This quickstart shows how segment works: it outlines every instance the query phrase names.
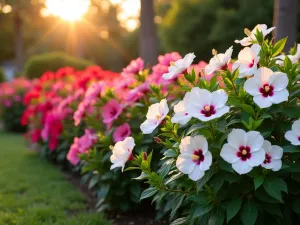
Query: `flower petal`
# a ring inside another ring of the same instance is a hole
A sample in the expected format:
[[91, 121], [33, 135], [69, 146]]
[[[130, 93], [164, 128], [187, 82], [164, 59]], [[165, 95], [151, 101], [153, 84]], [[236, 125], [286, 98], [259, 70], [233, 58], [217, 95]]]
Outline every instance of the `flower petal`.
[[208, 150], [208, 143], [206, 139], [203, 135], [196, 135], [198, 136], [191, 137], [191, 145], [192, 145], [194, 150], [201, 149], [204, 155]]
[[254, 95], [253, 101], [261, 108], [266, 108], [271, 106], [272, 105], [272, 101], [270, 97], [269, 96], [267, 97], [263, 97], [263, 95], [256, 95], [255, 97]]
[[149, 134], [153, 132], [159, 124], [158, 124], [156, 120], [150, 119], [147, 120], [141, 124], [140, 128], [144, 135], [145, 134]]
[[259, 132], [255, 131], [251, 131], [246, 134], [246, 146], [249, 146], [251, 150], [251, 153], [257, 151], [261, 149], [264, 143], [264, 139], [262, 135]]
[[300, 143], [299, 136], [295, 133], [292, 131], [288, 131], [285, 133], [285, 137], [289, 142], [290, 140], [291, 144], [296, 146], [300, 145]]
[[200, 179], [204, 176], [204, 171], [199, 168], [200, 167], [195, 166], [194, 170], [188, 175], [191, 180], [196, 181]]
[[284, 90], [280, 91], [274, 91], [274, 92], [273, 96], [270, 97], [272, 101], [274, 104], [278, 104], [280, 103], [288, 100], [289, 93], [288, 92], [285, 88]]
[[300, 119], [298, 120], [296, 120], [292, 125], [292, 130], [296, 135], [300, 136]]
[[226, 103], [228, 99], [228, 96], [226, 92], [222, 89], [215, 91], [211, 93], [211, 104], [215, 106], [215, 108], [219, 108], [224, 107], [224, 106]]
[[265, 158], [265, 151], [262, 149], [259, 150], [254, 152], [251, 152], [251, 156], [250, 159], [247, 160], [248, 164], [253, 167], [261, 165], [264, 162]]
[[204, 171], [208, 170], [210, 167], [212, 163], [212, 155], [210, 151], [207, 151], [204, 155], [204, 159], [200, 164], [200, 169]]
[[240, 146], [244, 146], [246, 141], [246, 132], [244, 130], [240, 129], [234, 129], [229, 133], [228, 138], [228, 144], [232, 146], [234, 148], [238, 150]]
[[260, 90], [260, 89], [263, 85], [261, 81], [259, 79], [253, 78], [249, 78], [244, 84], [244, 88], [247, 93], [253, 96], [260, 95], [261, 95]]
[[247, 161], [238, 160], [238, 161], [232, 164], [232, 168], [239, 174], [245, 174], [251, 171], [253, 167], [250, 166]]
[[176, 161], [176, 166], [178, 169], [180, 171], [185, 174], [189, 174], [192, 170], [193, 171], [196, 164], [193, 162], [191, 156], [189, 157], [186, 156], [188, 155], [181, 155], [183, 154], [179, 155]]
[[281, 159], [283, 155], [283, 150], [280, 146], [274, 145], [273, 144], [271, 151], [271, 153], [270, 153], [272, 157], [272, 159]]
[[286, 89], [287, 86], [289, 82], [288, 78], [286, 74], [281, 72], [276, 72], [271, 75], [273, 76], [270, 76], [269, 81], [269, 85], [271, 85], [273, 86], [275, 91], [280, 91], [284, 89]]
[[238, 150], [234, 148], [230, 145], [226, 143], [227, 144], [224, 144], [221, 150], [220, 155], [225, 161], [229, 163], [234, 163], [241, 159], [237, 156], [237, 152]]

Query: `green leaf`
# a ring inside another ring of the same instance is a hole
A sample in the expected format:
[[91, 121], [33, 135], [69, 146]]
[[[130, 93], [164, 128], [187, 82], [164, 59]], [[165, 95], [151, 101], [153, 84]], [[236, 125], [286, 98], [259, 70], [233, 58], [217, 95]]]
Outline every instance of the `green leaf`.
[[140, 201], [143, 199], [149, 198], [150, 197], [157, 193], [157, 191], [158, 191], [156, 187], [151, 187], [147, 189], [142, 192], [140, 199]]
[[285, 71], [286, 71], [290, 70], [293, 66], [293, 65], [289, 57], [287, 55], [284, 60], [284, 65]]
[[283, 216], [280, 208], [279, 204], [270, 204], [264, 203], [266, 204], [260, 204], [260, 205], [263, 209], [265, 211], [273, 215], [277, 215], [277, 216], [281, 217]]
[[237, 123], [241, 123], [241, 119], [235, 119], [231, 120], [229, 123], [228, 122], [226, 126], [228, 127], [229, 126]]
[[287, 185], [285, 182], [285, 181], [278, 177], [268, 177], [263, 184], [264, 187], [267, 193], [272, 197], [281, 202], [283, 202], [281, 194], [282, 190], [283, 191], [287, 193]]
[[188, 130], [186, 134], [187, 135], [188, 135], [194, 132], [204, 128], [208, 128], [206, 127], [208, 126], [202, 123], [199, 123], [192, 125]]
[[246, 104], [243, 104], [239, 106], [242, 107], [243, 110], [253, 116], [255, 116], [255, 111], [251, 106]]
[[292, 208], [295, 213], [300, 214], [300, 198], [297, 198], [293, 203]]
[[159, 171], [159, 175], [164, 178], [169, 172], [174, 162], [174, 159], [170, 159], [166, 161], [165, 161], [160, 170]]
[[178, 155], [176, 151], [172, 149], [169, 149], [162, 154], [166, 157], [173, 157], [171, 158], [176, 157], [178, 156]]
[[177, 179], [181, 178], [184, 174], [180, 173], [179, 173], [177, 174], [176, 174], [170, 177], [165, 183], [165, 185], [166, 185], [176, 180]]
[[223, 185], [224, 181], [224, 176], [223, 178], [222, 174], [217, 174], [219, 175], [215, 175], [209, 182], [212, 187], [216, 193], [217, 192], [218, 192]]
[[253, 130], [257, 129], [261, 124], [264, 120], [265, 119], [260, 119], [255, 121], [254, 120], [253, 127], [252, 125]]
[[244, 203], [242, 208], [241, 211], [240, 216], [242, 221], [244, 225], [254, 225], [256, 221], [258, 215], [258, 211], [253, 201], [248, 201]]
[[216, 213], [213, 214], [211, 219], [209, 220], [209, 224], [207, 225], [223, 225], [225, 218], [225, 214], [219, 207], [216, 212]]
[[137, 170], [141, 169], [139, 168], [141, 167], [129, 167], [124, 170], [124, 171]]
[[287, 39], [287, 38], [288, 37], [284, 38], [275, 43], [275, 44], [272, 51], [272, 57], [274, 57], [281, 53], [286, 43]]
[[289, 145], [288, 146], [284, 146], [283, 148], [283, 152], [286, 153], [300, 153], [300, 147], [299, 146], [297, 147], [298, 146]]
[[259, 188], [263, 183], [265, 178], [263, 177], [265, 176], [260, 175], [255, 177], [254, 178], [254, 182], [255, 190]]
[[238, 198], [232, 199], [228, 204], [226, 208], [227, 219], [227, 223], [238, 213], [241, 207], [242, 203], [242, 200], [239, 196]]
[[172, 222], [170, 225], [182, 225], [186, 224], [186, 223], [188, 219], [188, 217], [181, 217], [183, 218], [179, 218]]
[[214, 174], [213, 170], [210, 170], [206, 171], [204, 176], [198, 181], [197, 181], [196, 185], [197, 183], [197, 190], [199, 190], [211, 179]]
[[171, 214], [170, 217], [171, 215], [171, 219], [174, 218], [175, 215], [177, 211], [182, 204], [183, 200], [184, 202], [185, 195], [179, 195], [179, 197], [175, 198], [173, 202]]

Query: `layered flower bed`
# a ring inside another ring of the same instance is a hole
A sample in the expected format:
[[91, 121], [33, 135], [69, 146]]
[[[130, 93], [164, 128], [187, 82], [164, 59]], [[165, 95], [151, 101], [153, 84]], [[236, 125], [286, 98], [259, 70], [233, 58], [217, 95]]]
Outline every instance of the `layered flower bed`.
[[70, 68], [64, 68], [54, 73], [50, 72], [43, 75], [26, 95], [23, 101], [27, 106], [21, 121], [30, 127], [28, 134], [31, 141], [40, 144], [42, 156], [76, 172], [81, 172], [83, 182], [89, 182], [89, 187], [97, 190], [98, 201], [97, 206], [99, 210], [112, 209], [131, 210], [139, 207], [140, 201], [150, 197], [157, 210], [157, 219], [168, 214], [173, 225], [180, 224], [295, 224], [299, 222], [300, 194], [299, 190], [300, 170], [300, 110], [299, 106], [300, 88], [299, 80], [300, 66], [300, 46], [295, 47], [288, 55], [281, 55], [287, 38], [275, 42], [265, 37], [275, 28], [268, 28], [264, 25], [257, 25], [252, 31], [245, 29], [246, 38], [234, 42], [243, 46], [236, 60], [232, 59], [233, 49], [240, 46], [230, 47], [223, 54], [213, 50], [213, 56], [209, 63], [201, 62], [194, 64], [196, 55], [190, 53], [183, 57], [177, 53], [169, 53], [158, 57], [158, 64], [148, 69], [141, 58], [134, 60], [119, 74], [103, 70], [99, 67], [91, 67], [83, 71], [75, 71]]
[[10, 82], [5, 82], [0, 84], [0, 121], [2, 121], [5, 130], [13, 132], [22, 132], [26, 131], [26, 126], [21, 125], [20, 122], [21, 117], [24, 111], [25, 107], [22, 103], [23, 95], [33, 86], [32, 82], [24, 78], [16, 78]]

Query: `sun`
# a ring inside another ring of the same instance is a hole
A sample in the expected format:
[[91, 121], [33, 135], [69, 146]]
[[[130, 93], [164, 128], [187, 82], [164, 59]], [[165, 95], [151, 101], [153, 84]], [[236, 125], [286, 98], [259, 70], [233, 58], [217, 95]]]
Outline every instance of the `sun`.
[[86, 14], [90, 6], [90, 0], [46, 0], [45, 2], [46, 10], [47, 10], [49, 14], [60, 17], [64, 20], [71, 22], [79, 20]]

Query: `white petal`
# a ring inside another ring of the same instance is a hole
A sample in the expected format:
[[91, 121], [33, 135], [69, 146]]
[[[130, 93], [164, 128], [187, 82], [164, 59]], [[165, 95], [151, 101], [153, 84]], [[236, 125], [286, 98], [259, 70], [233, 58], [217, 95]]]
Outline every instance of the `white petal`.
[[244, 85], [244, 88], [247, 93], [253, 96], [262, 94], [260, 93], [260, 89], [263, 85], [261, 81], [260, 80], [253, 77], [254, 78], [251, 78], [247, 79]]
[[266, 140], [265, 140], [262, 147], [266, 153], [270, 153], [272, 150], [272, 146], [270, 142]]
[[257, 151], [262, 148], [262, 147], [264, 143], [264, 139], [262, 135], [259, 132], [255, 131], [251, 131], [246, 134], [246, 146], [249, 146], [251, 150], [251, 153], [255, 151]]
[[229, 144], [234, 148], [238, 150], [240, 146], [245, 146], [246, 138], [246, 132], [244, 130], [240, 129], [233, 129], [229, 134], [227, 139]]
[[164, 73], [162, 76], [162, 77], [164, 80], [168, 80], [172, 79], [178, 74], [177, 71], [170, 71], [172, 72]]
[[283, 155], [283, 150], [280, 146], [274, 145], [273, 145], [271, 149], [271, 153], [270, 154], [272, 157], [272, 159], [281, 159]]
[[209, 91], [205, 89], [201, 89], [197, 87], [193, 87], [190, 93], [190, 97], [188, 97], [194, 101], [190, 101], [190, 104], [193, 106], [198, 108], [198, 107], [202, 109], [205, 105], [210, 105], [211, 103], [212, 95]]
[[266, 108], [271, 106], [272, 105], [272, 101], [270, 97], [263, 97], [263, 95], [256, 95], [255, 97], [254, 95], [253, 101], [261, 108]]
[[285, 133], [285, 138], [289, 141], [290, 141], [292, 145], [296, 145], [296, 146], [300, 145], [300, 143], [299, 136], [294, 133], [293, 131], [289, 131]]
[[254, 152], [251, 152], [251, 158], [247, 160], [248, 164], [253, 167], [258, 166], [264, 162], [265, 158], [265, 151], [262, 149], [259, 150]]
[[239, 174], [245, 174], [251, 171], [253, 167], [250, 166], [247, 161], [238, 160], [238, 161], [232, 164], [232, 168]]
[[181, 142], [179, 146], [181, 154], [182, 153], [188, 153], [192, 155], [193, 153], [196, 149], [193, 148], [195, 147], [191, 144], [192, 140], [192, 137], [190, 136], [186, 136], [185, 138], [181, 139]]
[[[228, 106], [224, 106], [224, 107], [217, 109], [216, 110], [216, 114], [213, 115], [214, 118], [218, 118], [229, 112], [230, 108]], [[209, 118], [208, 116], [207, 118]]]
[[198, 135], [194, 137], [191, 137], [191, 143], [190, 143], [193, 147], [194, 151], [195, 150], [201, 149], [204, 155], [208, 150], [208, 143], [206, 139], [203, 135]]
[[194, 59], [196, 56], [195, 57], [194, 53], [190, 53], [188, 54], [183, 58], [184, 66], [185, 68], [189, 67], [192, 63]]
[[125, 143], [126, 149], [127, 150], [131, 150], [132, 152], [133, 147], [134, 149], [135, 143], [135, 142], [133, 138], [131, 137], [126, 137], [123, 142]]
[[251, 49], [255, 54], [257, 57], [259, 53], [260, 53], [261, 47], [259, 44], [254, 44], [251, 46]]
[[209, 169], [212, 163], [212, 155], [210, 151], [207, 151], [204, 155], [204, 159], [200, 164], [200, 166], [199, 164], [201, 170], [205, 171]]
[[160, 115], [164, 115], [164, 117], [168, 114], [169, 110], [168, 106], [167, 101], [166, 99], [162, 99], [159, 104], [159, 111]]
[[193, 162], [191, 156], [189, 157], [185, 157], [181, 154], [182, 155], [179, 155], [176, 161], [176, 166], [178, 169], [180, 171], [185, 174], [189, 174], [194, 168], [196, 164]]
[[232, 54], [233, 50], [233, 46], [232, 46], [228, 48], [225, 53], [224, 56], [223, 62], [226, 64], [230, 61]]
[[287, 86], [289, 82], [288, 78], [286, 74], [281, 72], [275, 72], [277, 73], [273, 73], [273, 74], [269, 79], [269, 85], [271, 85], [273, 86], [275, 91], [280, 91], [284, 89], [286, 89]]
[[149, 120], [151, 119], [147, 120], [143, 123], [141, 124], [140, 128], [143, 133], [144, 134], [148, 134], [152, 133], [159, 124], [159, 123], [156, 122], [156, 120]]
[[228, 99], [228, 96], [226, 92], [222, 89], [220, 90], [218, 90], [211, 93], [211, 104], [215, 106], [215, 108], [219, 108], [223, 107], [226, 103]]
[[196, 181], [200, 179], [204, 176], [204, 171], [199, 168], [200, 167], [195, 166], [194, 170], [188, 175], [191, 180]]
[[262, 84], [268, 83], [269, 79], [273, 74], [273, 71], [270, 69], [265, 67], [261, 67], [261, 69], [260, 67], [254, 75], [254, 79], [255, 78], [260, 80]]
[[182, 125], [184, 125], [189, 122], [192, 117], [191, 115], [190, 117], [189, 113], [187, 116], [185, 112], [180, 112], [176, 113], [171, 119], [171, 122], [174, 123], [178, 123]]
[[235, 43], [238, 43], [242, 45], [243, 46], [247, 46], [251, 45], [252, 41], [250, 37], [246, 37], [241, 40], [235, 40]]
[[262, 163], [264, 164], [261, 164], [261, 166], [267, 169], [272, 169], [274, 171], [279, 171], [281, 169], [282, 165], [282, 161], [280, 160], [275, 160], [271, 159], [271, 162], [266, 164]]
[[300, 119], [298, 120], [296, 120], [292, 125], [292, 131], [299, 136], [300, 136]]
[[234, 163], [238, 161], [239, 160], [241, 159], [237, 156], [237, 154], [238, 150], [234, 148], [230, 145], [226, 143], [227, 144], [224, 144], [221, 150], [220, 155], [226, 162], [230, 163]]
[[149, 108], [146, 116], [147, 119], [156, 119], [156, 117], [159, 113], [160, 115], [159, 111], [160, 107], [160, 103], [154, 103], [156, 104], [152, 104]]
[[284, 90], [278, 91], [274, 91], [274, 92], [273, 96], [270, 96], [271, 100], [274, 104], [278, 104], [280, 103], [288, 100], [289, 93], [288, 92], [285, 88]]

